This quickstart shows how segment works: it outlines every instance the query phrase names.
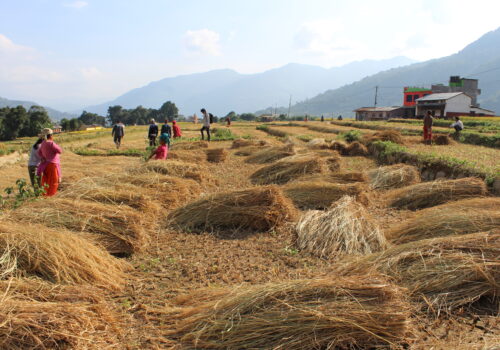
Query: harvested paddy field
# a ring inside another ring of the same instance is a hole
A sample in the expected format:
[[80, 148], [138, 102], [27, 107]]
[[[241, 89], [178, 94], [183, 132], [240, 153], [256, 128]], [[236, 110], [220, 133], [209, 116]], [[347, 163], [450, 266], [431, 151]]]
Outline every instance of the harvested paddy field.
[[[0, 349], [454, 349], [493, 350], [500, 342], [500, 206], [493, 180], [482, 178], [444, 178], [430, 181], [420, 175], [427, 169], [403, 162], [384, 162], [374, 152], [375, 139], [358, 139], [367, 150], [367, 155], [341, 155], [331, 141], [347, 142], [343, 135], [354, 128], [315, 122], [265, 126], [278, 131], [274, 134], [254, 123], [232, 123], [230, 136], [208, 144], [198, 142], [198, 126], [181, 122], [185, 137], [173, 141], [168, 160], [144, 162], [143, 153], [146, 147], [146, 127], [133, 127], [121, 150], [131, 150], [129, 154], [109, 156], [115, 145], [108, 134], [88, 139], [63, 142], [61, 190], [55, 198], [26, 201], [4, 208], [0, 221], [0, 288], [4, 296], [0, 312]], [[0, 167], [0, 187], [14, 186], [17, 179], [27, 177], [25, 160]], [[404, 136], [402, 142], [410, 148], [419, 147], [414, 136]], [[489, 157], [500, 156], [500, 150], [488, 147]], [[437, 153], [452, 146], [427, 146]], [[461, 148], [474, 151], [478, 146], [459, 144]], [[79, 151], [83, 148], [101, 153]]]

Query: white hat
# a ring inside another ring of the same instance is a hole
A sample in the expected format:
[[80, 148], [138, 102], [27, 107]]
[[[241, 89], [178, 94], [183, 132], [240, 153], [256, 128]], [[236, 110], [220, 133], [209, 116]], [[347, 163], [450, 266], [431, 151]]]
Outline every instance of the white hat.
[[41, 132], [40, 136], [45, 137], [48, 135], [52, 135], [53, 134], [53, 130], [49, 128], [44, 128]]

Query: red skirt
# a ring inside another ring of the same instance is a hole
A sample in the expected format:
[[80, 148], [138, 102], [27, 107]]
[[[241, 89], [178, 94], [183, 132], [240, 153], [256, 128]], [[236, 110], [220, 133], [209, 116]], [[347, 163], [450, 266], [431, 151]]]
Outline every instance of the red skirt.
[[46, 189], [45, 196], [52, 196], [56, 194], [58, 189], [59, 181], [59, 177], [57, 167], [55, 163], [49, 163], [43, 171], [41, 182], [42, 187]]

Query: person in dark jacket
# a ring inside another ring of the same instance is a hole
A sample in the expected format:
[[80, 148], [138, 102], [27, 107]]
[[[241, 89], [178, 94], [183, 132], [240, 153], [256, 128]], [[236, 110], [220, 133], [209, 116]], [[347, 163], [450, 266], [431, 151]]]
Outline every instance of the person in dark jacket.
[[114, 139], [114, 143], [115, 143], [117, 149], [119, 149], [121, 145], [121, 141], [123, 138], [125, 133], [124, 130], [125, 127], [124, 124], [120, 121], [113, 126], [112, 133], [112, 135]]
[[156, 139], [158, 135], [158, 131], [159, 132], [157, 124], [156, 124], [154, 119], [151, 119], [149, 128], [148, 132], [149, 146], [153, 147], [156, 146]]
[[431, 145], [432, 141], [432, 133], [433, 119], [432, 112], [428, 110], [423, 120], [423, 131], [424, 143]]
[[169, 138], [173, 137], [172, 136], [172, 129], [170, 125], [168, 123], [168, 119], [165, 119], [164, 123], [161, 128], [161, 133], [159, 134], [168, 134]]

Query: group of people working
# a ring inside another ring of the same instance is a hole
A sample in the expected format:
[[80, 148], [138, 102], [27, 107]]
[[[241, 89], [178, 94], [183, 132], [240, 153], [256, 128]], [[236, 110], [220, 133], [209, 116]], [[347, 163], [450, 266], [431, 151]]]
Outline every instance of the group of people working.
[[[432, 144], [432, 130], [434, 119], [431, 111], [427, 111], [427, 112], [423, 119], [423, 136], [425, 144]], [[460, 137], [460, 133], [464, 128], [463, 123], [458, 116], [455, 118], [455, 122], [450, 125], [450, 127], [454, 128], [455, 132], [453, 136], [456, 140]]]

